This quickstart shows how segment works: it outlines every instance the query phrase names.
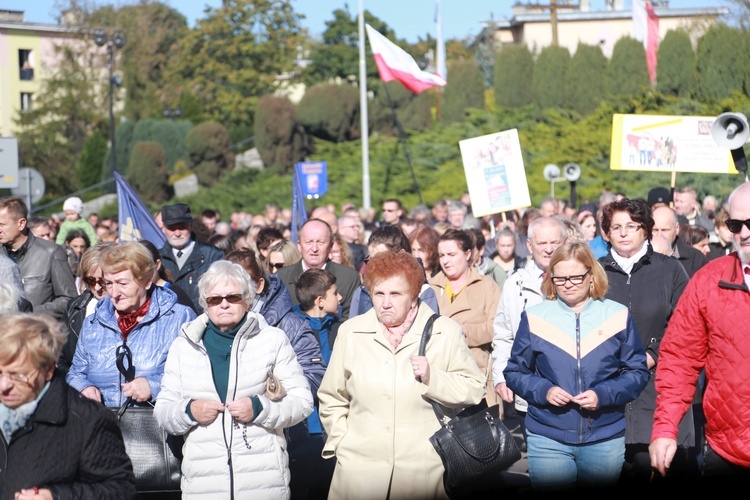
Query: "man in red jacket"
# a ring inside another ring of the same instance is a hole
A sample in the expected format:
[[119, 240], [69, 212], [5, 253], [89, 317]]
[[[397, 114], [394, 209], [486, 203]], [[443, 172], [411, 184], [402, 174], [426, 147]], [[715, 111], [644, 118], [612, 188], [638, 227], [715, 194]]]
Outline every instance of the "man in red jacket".
[[750, 184], [746, 182], [734, 190], [729, 199], [730, 216], [726, 225], [733, 234], [734, 252], [709, 262], [692, 277], [680, 299], [661, 343], [655, 383], [658, 394], [650, 447], [651, 466], [665, 476], [677, 449], [676, 439], [678, 424], [692, 402], [699, 373], [705, 367], [708, 380], [703, 398], [706, 446], [702, 472], [705, 479], [721, 479], [723, 485], [728, 479], [741, 477], [744, 482], [750, 479], [750, 400], [748, 396], [748, 380], [750, 376], [750, 341], [747, 322], [750, 315]]

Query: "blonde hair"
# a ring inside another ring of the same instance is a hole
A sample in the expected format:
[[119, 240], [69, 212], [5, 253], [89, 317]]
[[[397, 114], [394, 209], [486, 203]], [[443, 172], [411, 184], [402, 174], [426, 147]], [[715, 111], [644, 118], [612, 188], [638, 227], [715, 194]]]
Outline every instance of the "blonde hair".
[[40, 370], [46, 370], [55, 365], [67, 336], [60, 323], [48, 315], [39, 313], [13, 313], [0, 315], [0, 364], [7, 364], [24, 357]]
[[547, 299], [553, 300], [557, 299], [557, 292], [555, 286], [552, 281], [554, 266], [561, 261], [574, 260], [582, 264], [587, 267], [592, 278], [590, 293], [590, 297], [597, 300], [605, 297], [608, 287], [608, 281], [607, 276], [602, 266], [596, 259], [589, 247], [587, 243], [576, 241], [560, 245], [553, 253], [550, 260], [547, 274], [543, 281], [541, 288]]
[[112, 274], [121, 272], [127, 270], [131, 271], [136, 281], [139, 285], [144, 286], [153, 279], [155, 267], [155, 262], [151, 253], [148, 249], [137, 241], [128, 241], [109, 246], [103, 251], [99, 262], [99, 266], [103, 272]]

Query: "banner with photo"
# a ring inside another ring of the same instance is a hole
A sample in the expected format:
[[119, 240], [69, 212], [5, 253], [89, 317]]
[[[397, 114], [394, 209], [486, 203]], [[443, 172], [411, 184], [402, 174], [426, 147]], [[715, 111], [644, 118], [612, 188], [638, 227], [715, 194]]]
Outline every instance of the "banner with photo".
[[616, 113], [613, 117], [613, 125], [611, 145], [611, 170], [632, 170], [658, 172], [683, 172], [725, 174], [738, 174], [729, 149], [718, 146], [711, 134], [711, 128], [716, 117], [702, 116], [627, 115]]
[[459, 144], [474, 216], [479, 217], [531, 206], [530, 199], [517, 128], [505, 131], [460, 141]]

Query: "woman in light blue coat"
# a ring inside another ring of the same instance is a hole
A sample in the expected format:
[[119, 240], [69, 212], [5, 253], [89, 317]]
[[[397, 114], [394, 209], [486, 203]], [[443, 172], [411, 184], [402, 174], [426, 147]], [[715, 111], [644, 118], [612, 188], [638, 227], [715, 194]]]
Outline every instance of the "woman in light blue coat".
[[[169, 290], [157, 286], [152, 282], [155, 264], [149, 251], [137, 242], [126, 242], [106, 249], [101, 256], [100, 264], [109, 299], [100, 301], [94, 313], [84, 320], [72, 364], [66, 379], [69, 385], [87, 397], [111, 407], [119, 406], [129, 399], [137, 404], [153, 403], [161, 388], [161, 382], [168, 351], [182, 324], [195, 319], [195, 313], [189, 308], [177, 303], [177, 296]], [[134, 372], [122, 374], [117, 366], [118, 353], [123, 359], [123, 368], [134, 366]]]

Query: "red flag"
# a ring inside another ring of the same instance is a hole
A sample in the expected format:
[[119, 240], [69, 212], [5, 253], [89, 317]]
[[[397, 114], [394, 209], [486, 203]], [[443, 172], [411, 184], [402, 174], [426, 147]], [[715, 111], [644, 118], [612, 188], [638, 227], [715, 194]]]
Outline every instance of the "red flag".
[[442, 77], [421, 70], [415, 60], [407, 53], [370, 26], [365, 24], [369, 41], [381, 79], [385, 82], [396, 80], [403, 84], [406, 88], [416, 94], [435, 86], [445, 86], [446, 82]]
[[655, 80], [657, 64], [657, 54], [659, 42], [659, 19], [654, 10], [650, 2], [647, 3], [643, 0], [632, 0], [633, 20], [633, 31], [635, 39], [642, 42], [646, 51], [650, 82], [653, 84]]

